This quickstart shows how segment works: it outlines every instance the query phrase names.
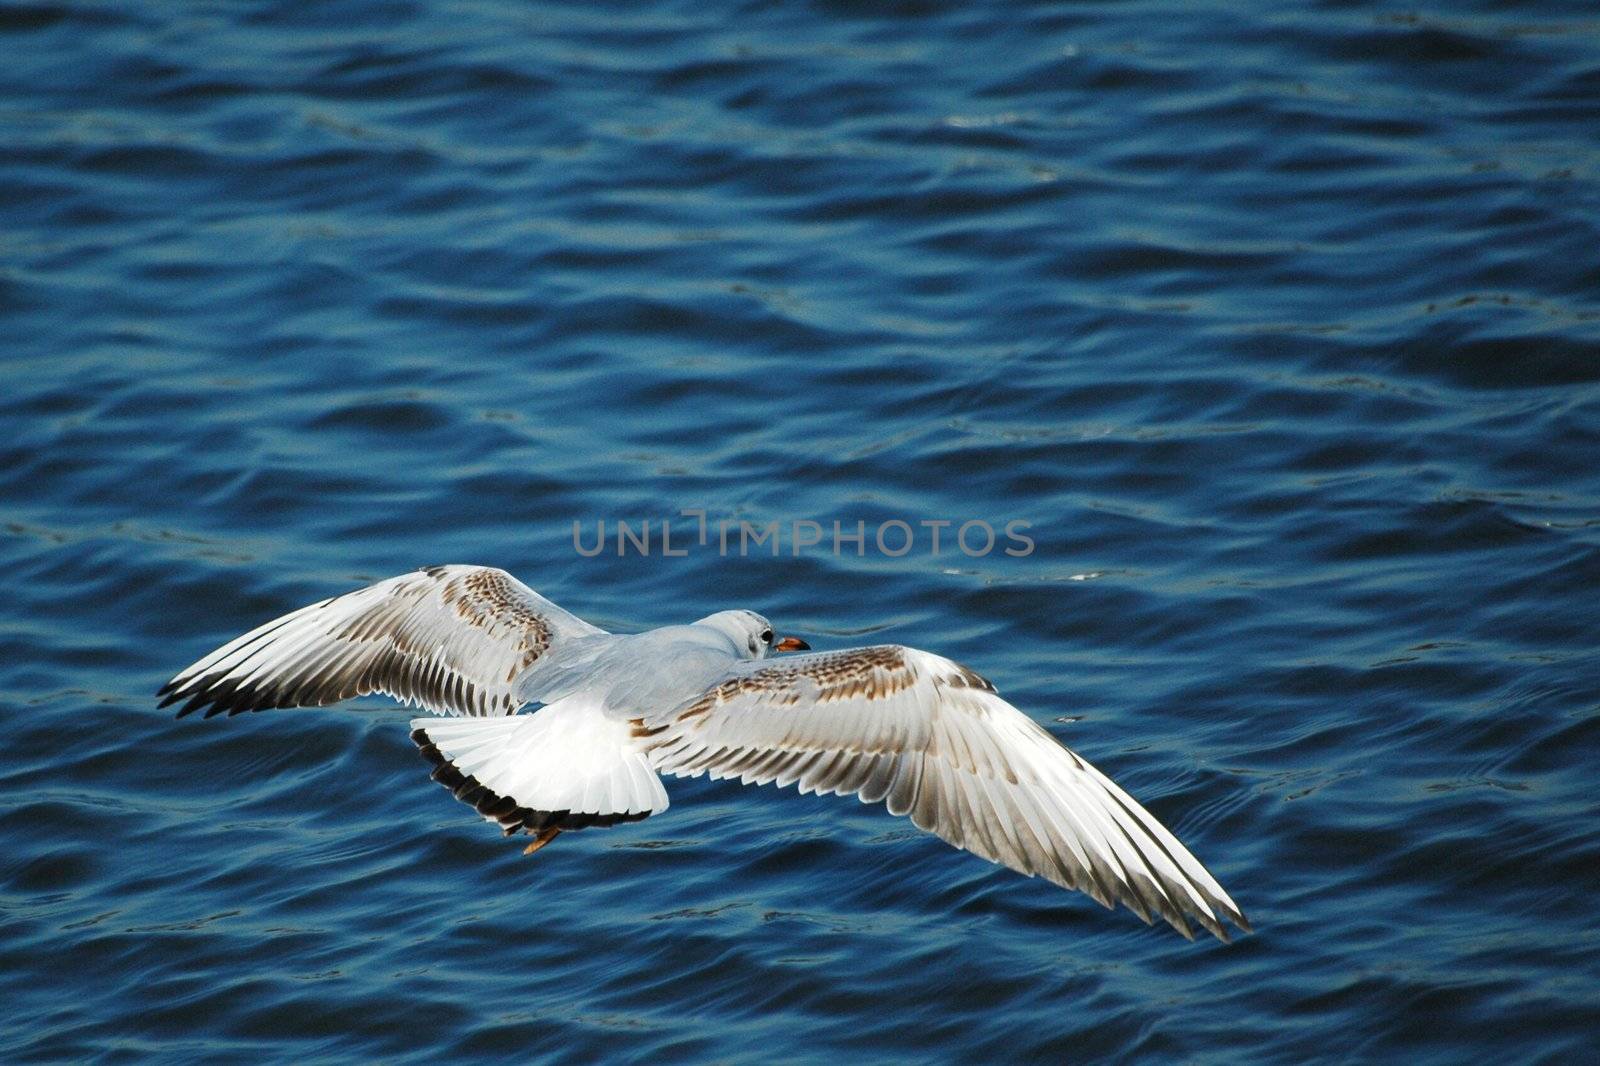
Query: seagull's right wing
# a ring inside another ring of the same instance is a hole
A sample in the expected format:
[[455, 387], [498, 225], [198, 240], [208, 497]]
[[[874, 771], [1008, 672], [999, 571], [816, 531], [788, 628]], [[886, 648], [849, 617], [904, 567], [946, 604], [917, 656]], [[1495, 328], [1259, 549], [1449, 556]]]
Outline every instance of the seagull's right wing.
[[1085, 892], [1108, 907], [1118, 900], [1149, 922], [1155, 912], [1191, 939], [1190, 917], [1225, 941], [1224, 919], [1248, 931], [1246, 918], [1213, 877], [1165, 827], [1114, 783], [997, 695], [991, 683], [957, 663], [913, 648], [880, 646], [743, 663], [699, 699], [637, 723], [657, 770], [678, 775], [738, 779], [745, 784], [797, 784], [802, 792], [856, 794], [864, 802], [886, 802], [888, 809], [953, 844], [1010, 868]]
[[205, 716], [295, 706], [319, 706], [370, 693], [383, 693], [440, 714], [499, 715], [514, 712], [528, 694], [517, 693], [517, 682], [535, 663], [558, 656], [565, 642], [604, 632], [548, 601], [501, 569], [451, 564], [425, 568], [304, 607], [236, 638], [179, 673], [159, 691], [164, 706], [186, 699], [179, 716], [207, 707]]

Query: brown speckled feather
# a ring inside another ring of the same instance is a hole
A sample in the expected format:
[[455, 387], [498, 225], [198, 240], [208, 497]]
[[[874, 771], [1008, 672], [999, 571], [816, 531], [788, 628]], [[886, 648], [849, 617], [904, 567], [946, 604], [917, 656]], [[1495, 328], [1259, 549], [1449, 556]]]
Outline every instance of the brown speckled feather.
[[1244, 916], [1211, 875], [1155, 818], [1102, 774], [997, 695], [991, 682], [958, 663], [908, 647], [880, 646], [741, 664], [705, 693], [664, 714], [640, 719], [633, 727], [659, 772], [736, 779], [747, 784], [796, 785], [803, 792], [857, 795], [863, 802], [879, 802], [958, 847], [1020, 871], [1083, 891], [1107, 906], [1120, 902], [1149, 922], [1157, 914], [1188, 937], [1192, 920], [1226, 940], [1225, 920], [1248, 930]]
[[544, 599], [500, 569], [457, 565], [430, 567], [314, 604], [268, 623], [232, 641], [178, 674], [161, 690], [162, 706], [185, 700], [180, 716], [205, 708], [205, 716], [293, 706], [320, 706], [363, 695], [381, 692], [440, 714], [505, 715], [521, 704], [515, 681], [560, 640], [602, 632]]

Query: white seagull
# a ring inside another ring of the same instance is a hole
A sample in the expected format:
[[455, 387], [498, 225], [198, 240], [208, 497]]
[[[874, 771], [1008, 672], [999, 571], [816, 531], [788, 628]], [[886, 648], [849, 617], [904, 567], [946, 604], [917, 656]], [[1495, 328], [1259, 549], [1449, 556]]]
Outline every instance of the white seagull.
[[1088, 894], [1110, 909], [1119, 901], [1149, 924], [1157, 914], [1191, 940], [1190, 919], [1227, 941], [1225, 922], [1251, 930], [1239, 907], [1176, 837], [1123, 790], [997, 694], [993, 684], [961, 664], [924, 651], [891, 644], [768, 659], [770, 653], [810, 649], [798, 638], [776, 639], [768, 620], [749, 610], [721, 611], [694, 622], [635, 634], [610, 634], [567, 612], [497, 568], [452, 564], [425, 568], [304, 607], [240, 636], [180, 672], [160, 690], [163, 706], [185, 700], [178, 717], [205, 707], [205, 717], [293, 706], [319, 706], [380, 692], [441, 716], [412, 720], [412, 739], [434, 766], [432, 777], [509, 834], [527, 832], [535, 852], [563, 831], [640, 820], [668, 809], [668, 797], [658, 774], [798, 786], [801, 793], [853, 794], [986, 859]]

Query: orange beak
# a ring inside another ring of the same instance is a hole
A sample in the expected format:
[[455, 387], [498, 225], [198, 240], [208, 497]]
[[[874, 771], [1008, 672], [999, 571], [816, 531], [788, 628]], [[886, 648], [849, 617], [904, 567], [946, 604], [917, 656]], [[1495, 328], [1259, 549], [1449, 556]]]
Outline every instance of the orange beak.
[[774, 644], [773, 649], [778, 652], [786, 652], [810, 650], [810, 645], [800, 638], [790, 636], [786, 636]]

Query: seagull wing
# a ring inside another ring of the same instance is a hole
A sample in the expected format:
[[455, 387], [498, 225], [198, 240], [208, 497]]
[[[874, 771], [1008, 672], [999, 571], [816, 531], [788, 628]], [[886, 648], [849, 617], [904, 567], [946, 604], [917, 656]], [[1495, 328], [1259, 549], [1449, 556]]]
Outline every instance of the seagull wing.
[[802, 793], [856, 794], [864, 802], [886, 802], [888, 809], [965, 851], [1088, 894], [1109, 908], [1119, 901], [1149, 923], [1156, 913], [1190, 939], [1190, 918], [1226, 941], [1225, 919], [1248, 932], [1245, 916], [1211, 875], [1169, 831], [1114, 783], [999, 696], [989, 682], [963, 666], [933, 654], [899, 646], [880, 646], [743, 663], [703, 696], [641, 723], [655, 768], [674, 775], [737, 779], [746, 784], [798, 785]]
[[500, 569], [452, 564], [426, 568], [319, 602], [267, 623], [227, 643], [176, 675], [159, 692], [164, 706], [184, 700], [179, 717], [205, 707], [205, 716], [295, 706], [319, 706], [370, 693], [383, 693], [437, 713], [480, 716], [509, 714], [526, 700], [517, 693], [517, 681], [536, 663], [558, 655], [564, 642], [604, 632], [556, 606]]

